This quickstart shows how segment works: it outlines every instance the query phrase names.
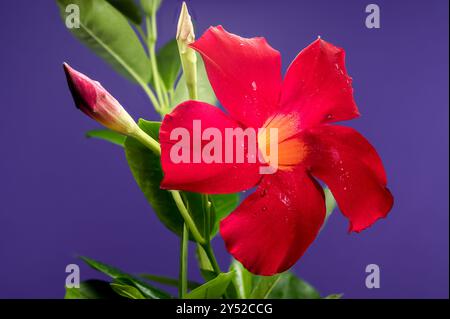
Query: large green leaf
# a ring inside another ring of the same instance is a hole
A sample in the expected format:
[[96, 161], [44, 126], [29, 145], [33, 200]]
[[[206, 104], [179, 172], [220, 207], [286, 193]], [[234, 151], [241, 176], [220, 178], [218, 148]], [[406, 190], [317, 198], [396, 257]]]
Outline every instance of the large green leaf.
[[80, 28], [71, 28], [70, 31], [81, 41], [106, 61], [118, 72], [127, 78], [135, 82], [148, 83], [151, 76], [151, 68], [149, 60], [144, 49], [135, 33], [125, 17], [110, 4], [104, 0], [57, 0], [63, 20], [65, 21], [69, 13], [65, 11], [66, 7], [71, 4], [78, 5], [80, 10]]
[[123, 281], [127, 280], [128, 284], [133, 286], [139, 290], [146, 298], [153, 299], [167, 299], [172, 297], [169, 294], [142, 281], [129, 274], [126, 273], [119, 269], [89, 258], [85, 257], [80, 257], [81, 259], [94, 269], [103, 273], [114, 279]]
[[275, 287], [280, 279], [280, 275], [276, 275], [272, 276], [254, 276], [253, 279], [253, 288], [251, 293], [250, 296], [251, 299], [264, 299], [269, 298], [269, 296], [271, 292]]
[[293, 274], [289, 272], [281, 274], [279, 279], [277, 283], [271, 291], [268, 297], [275, 299], [320, 299], [320, 294], [316, 289], [306, 282], [298, 278]]
[[142, 14], [139, 8], [135, 3], [134, 0], [106, 0], [133, 23], [137, 25], [140, 25], [142, 21]]
[[230, 271], [234, 272], [233, 282], [236, 292], [236, 297], [240, 299], [248, 299], [252, 291], [253, 279], [254, 275], [244, 268], [242, 264], [236, 260], [234, 258], [230, 266]]
[[157, 60], [159, 73], [165, 86], [166, 90], [172, 89], [177, 78], [180, 72], [181, 66], [181, 62], [179, 56], [177, 43], [176, 39], [172, 39], [172, 40], [168, 42], [158, 51], [157, 56]]
[[90, 138], [94, 138], [104, 140], [123, 147], [126, 139], [126, 136], [122, 134], [106, 129], [101, 129], [99, 130], [93, 130], [89, 131], [86, 133], [86, 137]]
[[120, 299], [121, 297], [115, 293], [108, 282], [100, 280], [88, 280], [80, 283], [80, 288], [66, 288], [66, 293], [64, 298], [67, 299]]
[[[198, 100], [204, 102], [214, 105], [218, 103], [214, 92], [208, 79], [205, 67], [202, 59], [197, 53], [197, 72], [198, 94]], [[172, 108], [183, 102], [189, 99], [189, 94], [187, 89], [185, 80], [184, 75], [182, 75], [176, 86], [172, 101]]]
[[226, 293], [227, 288], [234, 276], [233, 272], [229, 272], [227, 273], [222, 273], [213, 279], [209, 281], [197, 288], [193, 290], [185, 296], [188, 299], [217, 299], [222, 297]]

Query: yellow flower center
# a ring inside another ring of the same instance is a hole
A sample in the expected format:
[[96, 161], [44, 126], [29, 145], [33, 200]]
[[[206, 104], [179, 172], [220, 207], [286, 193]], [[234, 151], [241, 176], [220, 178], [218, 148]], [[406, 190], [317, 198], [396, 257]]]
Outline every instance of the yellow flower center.
[[[263, 126], [258, 135], [258, 146], [263, 159], [268, 164], [272, 166], [277, 166], [278, 169], [286, 171], [290, 170], [304, 159], [307, 151], [306, 145], [296, 136], [299, 130], [299, 119], [295, 114], [289, 113], [291, 114], [278, 114], [268, 119]], [[277, 159], [273, 160], [275, 155], [277, 155]], [[273, 146], [278, 146], [276, 151]], [[274, 154], [273, 152], [277, 152], [279, 154]]]

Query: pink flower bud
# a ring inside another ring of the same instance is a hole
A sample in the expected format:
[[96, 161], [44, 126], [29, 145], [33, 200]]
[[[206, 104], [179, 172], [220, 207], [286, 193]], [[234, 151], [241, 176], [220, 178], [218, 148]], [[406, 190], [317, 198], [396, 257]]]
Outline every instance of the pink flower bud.
[[106, 90], [102, 87], [100, 83], [91, 79], [85, 75], [73, 69], [66, 62], [63, 65], [69, 88], [72, 94], [76, 106], [84, 113], [104, 126], [120, 133], [128, 135], [134, 132], [137, 128], [136, 123], [115, 98]]

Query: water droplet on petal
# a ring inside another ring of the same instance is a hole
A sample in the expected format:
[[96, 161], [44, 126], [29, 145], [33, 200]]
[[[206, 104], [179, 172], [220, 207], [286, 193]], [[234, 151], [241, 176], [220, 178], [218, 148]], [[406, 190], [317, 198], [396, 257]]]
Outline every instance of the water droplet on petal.
[[267, 207], [266, 206], [262, 206], [261, 210], [264, 212], [267, 211]]

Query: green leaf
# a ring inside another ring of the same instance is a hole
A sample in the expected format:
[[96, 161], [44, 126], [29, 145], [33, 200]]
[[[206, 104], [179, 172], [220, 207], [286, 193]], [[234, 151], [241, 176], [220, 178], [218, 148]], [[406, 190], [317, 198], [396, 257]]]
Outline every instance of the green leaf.
[[[178, 287], [179, 283], [179, 280], [177, 279], [172, 278], [163, 276], [159, 276], [150, 274], [140, 274], [139, 276], [150, 281], [170, 286], [173, 286]], [[189, 289], [194, 289], [200, 286], [202, 284], [192, 281], [188, 281], [187, 285]]]
[[237, 298], [242, 299], [248, 299], [252, 291], [253, 279], [254, 275], [245, 269], [241, 263], [234, 259], [233, 259], [229, 270], [234, 272], [233, 282], [235, 289], [236, 287]]
[[80, 288], [66, 288], [66, 293], [64, 298], [67, 299], [121, 299], [111, 288], [109, 283], [105, 281], [99, 280], [88, 280], [80, 283]]
[[70, 31], [83, 43], [106, 61], [119, 73], [131, 80], [140, 83], [148, 83], [151, 76], [151, 67], [150, 62], [140, 41], [125, 17], [120, 13], [110, 4], [104, 0], [57, 0], [63, 21], [70, 20], [72, 12], [65, 12], [66, 7], [70, 4], [78, 5], [80, 12], [80, 28], [71, 28]]
[[233, 194], [223, 194], [209, 195], [212, 202], [212, 207], [214, 219], [214, 222], [212, 230], [212, 236], [218, 233], [220, 221], [226, 217], [238, 206], [240, 198], [238, 193]]
[[140, 25], [142, 21], [142, 16], [141, 12], [139, 8], [135, 3], [134, 0], [106, 0], [127, 18], [133, 23], [137, 25]]
[[269, 298], [278, 299], [320, 299], [320, 294], [316, 289], [306, 282], [298, 278], [294, 274], [287, 272], [280, 275], [280, 278], [278, 282], [269, 294]]
[[[213, 90], [207, 76], [206, 70], [203, 61], [201, 57], [197, 53], [197, 72], [198, 94], [198, 100], [204, 102], [214, 105], [217, 105], [217, 100]], [[172, 101], [172, 108], [183, 102], [189, 100], [189, 96], [185, 80], [184, 75], [182, 75], [176, 86]]]
[[99, 130], [93, 130], [89, 131], [86, 133], [86, 137], [90, 138], [94, 138], [104, 140], [123, 147], [126, 139], [126, 136], [122, 134], [106, 129], [101, 129]]
[[179, 56], [177, 43], [176, 39], [172, 39], [172, 40], [168, 42], [158, 51], [157, 56], [157, 61], [159, 73], [162, 80], [167, 91], [168, 90], [172, 89], [177, 78], [180, 72], [181, 66], [181, 62]]
[[209, 281], [197, 288], [193, 290], [185, 296], [188, 299], [217, 299], [222, 297], [226, 291], [227, 288], [234, 276], [233, 272], [229, 272], [227, 273], [222, 273], [213, 279]]
[[141, 0], [141, 5], [146, 15], [151, 16], [158, 10], [161, 4], [162, 0]]
[[129, 284], [133, 286], [139, 290], [144, 296], [150, 299], [167, 299], [172, 297], [165, 292], [154, 287], [153, 287], [129, 274], [126, 273], [119, 269], [100, 262], [89, 258], [81, 256], [81, 259], [94, 269], [103, 273], [114, 279], [120, 279], [123, 283], [126, 279]]
[[138, 289], [133, 286], [129, 285], [125, 283], [119, 279], [110, 284], [111, 288], [118, 294], [123, 297], [130, 299], [146, 299]]
[[322, 231], [326, 224], [330, 216], [336, 207], [336, 202], [333, 195], [328, 187], [324, 187], [323, 189], [325, 197], [326, 211], [325, 219], [321, 228], [321, 232]]
[[331, 294], [327, 296], [321, 299], [342, 299], [343, 295], [344, 294]]
[[276, 275], [272, 276], [254, 276], [254, 282], [252, 291], [250, 295], [250, 299], [264, 299], [268, 298], [271, 292], [277, 284], [280, 279], [280, 275]]

